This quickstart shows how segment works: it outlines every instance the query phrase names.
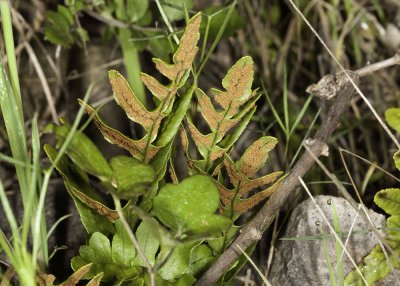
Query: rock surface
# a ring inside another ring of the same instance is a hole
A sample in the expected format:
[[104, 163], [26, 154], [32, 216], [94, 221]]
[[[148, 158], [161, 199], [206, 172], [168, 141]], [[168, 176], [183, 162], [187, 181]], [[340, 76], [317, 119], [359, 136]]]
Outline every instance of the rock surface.
[[[324, 252], [322, 235], [324, 238], [334, 273], [337, 274], [337, 257], [335, 247], [335, 240], [329, 228], [312, 200], [308, 199], [297, 206], [291, 215], [285, 232], [282, 238], [291, 238], [291, 240], [281, 240], [277, 243], [276, 250], [269, 279], [272, 285], [286, 286], [307, 285], [332, 285], [329, 275], [328, 260]], [[364, 221], [361, 217], [345, 199], [331, 196], [319, 196], [314, 199], [332, 226], [333, 224], [333, 211], [335, 207], [342, 233], [342, 240], [344, 244], [351, 227], [353, 234], [348, 241], [346, 248], [355, 262], [359, 264], [362, 260], [375, 246], [379, 242], [376, 236], [371, 230], [370, 224]], [[368, 209], [368, 214], [377, 228], [385, 227], [386, 220], [385, 216]], [[343, 253], [343, 271], [345, 275], [354, 268], [347, 255]], [[393, 273], [384, 279], [374, 285], [397, 285]]]

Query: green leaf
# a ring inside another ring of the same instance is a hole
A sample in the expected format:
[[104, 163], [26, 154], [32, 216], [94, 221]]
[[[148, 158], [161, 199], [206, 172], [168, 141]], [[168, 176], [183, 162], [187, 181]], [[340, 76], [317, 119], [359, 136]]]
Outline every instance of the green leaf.
[[233, 133], [228, 135], [223, 139], [219, 145], [223, 146], [224, 149], [227, 149], [233, 146], [234, 143], [238, 140], [241, 135], [246, 129], [247, 126], [256, 110], [256, 107], [253, 107], [241, 120], [239, 124], [236, 127]]
[[217, 188], [212, 179], [206, 176], [201, 175], [198, 175], [187, 178], [178, 184], [168, 184], [161, 188], [159, 194], [153, 199], [153, 214], [166, 225], [177, 231], [178, 234], [186, 233], [199, 234], [216, 234], [224, 232], [231, 224], [230, 220], [222, 216], [214, 214], [218, 208], [219, 204], [219, 193]]
[[[248, 263], [248, 260], [245, 255], [241, 254], [239, 258], [235, 263], [231, 265], [230, 269], [224, 274], [222, 282], [223, 283], [219, 285], [230, 285], [230, 282], [236, 277], [237, 277], [238, 272], [242, 269], [242, 267]], [[247, 248], [246, 252], [250, 257], [253, 252], [254, 251], [257, 244], [258, 243], [253, 243]]]
[[385, 112], [385, 117], [389, 125], [398, 132], [400, 132], [400, 108], [388, 108]]
[[94, 263], [89, 273], [85, 274], [85, 279], [91, 279], [100, 273], [104, 273], [102, 281], [110, 281], [114, 276], [119, 280], [131, 279], [138, 276], [140, 272], [140, 267], [131, 264], [130, 262], [133, 261], [133, 245], [129, 243], [126, 237], [126, 234], [122, 234], [122, 225], [120, 225], [118, 234], [114, 235], [114, 238], [118, 237], [112, 242], [116, 244], [112, 248], [109, 240], [106, 236], [99, 232], [94, 233], [91, 237], [88, 245], [81, 246], [79, 250], [80, 256], [74, 257], [71, 262], [71, 266], [75, 270], [88, 263]]
[[120, 220], [117, 220], [115, 223], [116, 232], [113, 238], [112, 243], [112, 259], [114, 263], [122, 265], [130, 266], [135, 257], [136, 253], [135, 248], [130, 238], [128, 233]]
[[[118, 219], [118, 215], [116, 211], [109, 208], [105, 205], [103, 201], [91, 188], [88, 182], [89, 180], [85, 172], [83, 172], [72, 163], [70, 159], [63, 155], [54, 167], [60, 172], [64, 179], [65, 184], [69, 193], [73, 198], [74, 200], [77, 199], [98, 214], [112, 221]], [[50, 145], [45, 144], [44, 148], [46, 153], [53, 165], [57, 156], [57, 151]], [[87, 216], [88, 214], [86, 211], [85, 213]]]
[[[156, 259], [156, 255], [158, 251], [160, 244], [160, 239], [157, 233], [157, 229], [153, 229], [157, 226], [151, 220], [147, 220], [142, 221], [138, 228], [136, 232], [136, 236], [139, 244], [142, 250], [150, 264], [154, 265]], [[137, 256], [138, 264], [144, 267], [146, 266], [145, 264], [139, 256]]]
[[101, 232], [106, 234], [110, 233], [114, 233], [115, 231], [113, 224], [109, 219], [104, 216], [100, 215], [95, 211], [82, 202], [76, 197], [72, 196], [73, 199], [78, 212], [82, 223], [85, 229], [89, 235], [95, 232]]
[[83, 5], [84, 5], [83, 0], [65, 0], [65, 4], [69, 7], [70, 11], [75, 14], [84, 8]]
[[176, 280], [181, 276], [186, 273], [189, 264], [191, 252], [192, 248], [198, 243], [190, 242], [181, 243], [176, 246], [172, 246], [168, 245], [161, 248], [161, 251], [157, 258], [157, 264], [161, 263], [167, 259], [165, 263], [157, 272], [163, 279], [168, 280]]
[[201, 244], [199, 245], [194, 247], [191, 253], [188, 271], [188, 273], [195, 276], [212, 264], [215, 260], [216, 259], [213, 254], [213, 252], [211, 248], [205, 244]]
[[180, 100], [177, 107], [168, 117], [162, 129], [158, 139], [156, 145], [162, 147], [166, 146], [170, 141], [174, 139], [176, 135], [184, 117], [191, 103], [192, 96], [195, 89], [195, 85], [193, 85], [185, 94]]
[[159, 37], [159, 33], [150, 31], [150, 32], [146, 31], [145, 30], [144, 35], [150, 40], [146, 41], [147, 45], [147, 49], [156, 57], [162, 59], [163, 61], [167, 61], [172, 53], [174, 52], [173, 47], [171, 46], [169, 41], [167, 37]]
[[[200, 28], [201, 34], [205, 34], [207, 26], [209, 24], [208, 31], [208, 38], [214, 39], [217, 35], [224, 21], [228, 14], [230, 9], [219, 6], [213, 6], [206, 8], [203, 12], [203, 18], [202, 23]], [[235, 8], [232, 13], [230, 17], [223, 33], [221, 37], [229, 37], [233, 35], [237, 31], [244, 27], [245, 23], [245, 19], [241, 16], [236, 8]]]
[[126, 9], [125, 5], [124, 0], [114, 0], [115, 14], [117, 19], [124, 21], [127, 21]]
[[89, 240], [89, 246], [82, 246], [79, 251], [81, 257], [95, 263], [111, 263], [112, 261], [110, 240], [106, 236], [99, 232], [94, 232]]
[[152, 185], [149, 189], [144, 195], [142, 200], [140, 206], [143, 210], [147, 211], [151, 210], [153, 197], [157, 194], [159, 187], [159, 182], [163, 179], [167, 169], [167, 164], [171, 155], [171, 150], [174, 142], [172, 139], [168, 144], [160, 149], [160, 150], [151, 161], [150, 163], [156, 172], [156, 176], [155, 180]]
[[194, 285], [194, 284], [197, 280], [192, 276], [187, 274], [183, 274], [174, 284], [174, 285], [179, 286], [189, 286]]
[[163, 2], [162, 0], [162, 5], [169, 21], [174, 21], [183, 19], [185, 15], [185, 9], [183, 1], [185, 2], [186, 9], [188, 10], [192, 9], [193, 5], [193, 0], [164, 0]]
[[149, 185], [154, 181], [155, 177], [155, 173], [154, 169], [150, 166], [142, 163], [136, 159], [132, 157], [122, 156], [113, 157], [110, 161], [110, 163], [113, 175], [113, 180], [112, 182], [115, 188], [116, 187], [118, 191], [118, 195], [124, 198], [131, 198], [139, 195], [145, 192]]
[[374, 198], [374, 202], [387, 213], [391, 215], [400, 215], [400, 189], [394, 188], [389, 188], [380, 191], [376, 194]]
[[400, 217], [399, 215], [396, 215], [392, 216], [387, 219], [387, 225], [388, 233], [391, 239], [398, 241], [400, 244]]
[[[365, 257], [362, 263], [358, 266], [368, 284], [369, 285], [373, 285], [377, 281], [387, 276], [391, 271], [390, 263], [395, 267], [399, 267], [399, 262], [392, 254], [388, 254], [389, 256], [389, 260], [387, 259], [380, 246], [381, 245], [377, 245], [368, 256]], [[352, 286], [365, 285], [357, 270], [352, 270], [346, 277], [344, 282], [346, 286]], [[397, 256], [400, 255], [400, 244], [396, 241], [391, 241], [386, 238], [386, 240]]]
[[74, 41], [74, 37], [71, 34], [70, 30], [73, 23], [73, 17], [69, 10], [66, 7], [59, 5], [57, 11], [58, 12], [51, 11], [47, 11], [46, 15], [47, 17], [47, 23], [45, 29], [45, 39], [56, 45], [61, 45], [67, 48], [69, 48]]
[[58, 5], [57, 8], [57, 12], [62, 15], [64, 16], [67, 21], [68, 24], [71, 25], [74, 23], [74, 17], [71, 12], [67, 7], [60, 5]]
[[[67, 148], [66, 153], [72, 160], [77, 165], [84, 171], [92, 175], [99, 177], [100, 180], [105, 181], [110, 181], [112, 173], [111, 169], [109, 165], [95, 144], [85, 135], [81, 132], [77, 131], [74, 136]], [[54, 132], [57, 138], [57, 145], [61, 146], [69, 133], [71, 128], [67, 123], [61, 126], [58, 126], [50, 124], [45, 128]]]
[[232, 241], [236, 238], [240, 230], [240, 226], [232, 225], [223, 237], [218, 238], [214, 238], [207, 241], [208, 244], [213, 251], [213, 253], [222, 253], [226, 247], [226, 246], [230, 245]]
[[79, 38], [79, 43], [81, 44], [85, 42], [89, 41], [89, 36], [88, 32], [84, 28], [80, 27], [76, 29], [76, 33]]
[[145, 14], [148, 8], [148, 0], [131, 0], [126, 2], [126, 12], [130, 22], [136, 22], [142, 18]]

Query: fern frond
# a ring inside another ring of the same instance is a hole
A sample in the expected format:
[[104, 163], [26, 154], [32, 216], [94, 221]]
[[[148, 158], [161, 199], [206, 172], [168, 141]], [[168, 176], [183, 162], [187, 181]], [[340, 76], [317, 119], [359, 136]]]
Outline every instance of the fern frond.
[[[284, 172], [279, 171], [268, 174], [258, 178], [254, 178], [258, 171], [265, 165], [268, 158], [268, 153], [274, 148], [277, 143], [276, 137], [264, 136], [251, 144], [247, 149], [239, 160], [235, 164], [229, 156], [226, 154], [223, 163], [229, 177], [230, 181], [234, 188], [230, 190], [221, 184], [219, 186], [221, 200], [225, 208], [230, 213], [237, 213], [241, 214], [247, 211], [271, 195], [274, 191], [280, 187], [281, 182], [280, 178]], [[250, 192], [266, 185], [270, 185], [265, 189], [248, 198], [243, 197]]]
[[219, 110], [217, 110], [209, 97], [200, 89], [196, 89], [196, 94], [201, 111], [202, 116], [210, 127], [211, 133], [207, 134], [202, 134], [190, 120], [188, 120], [188, 125], [190, 133], [203, 159], [197, 163], [204, 171], [209, 172], [214, 167], [216, 169], [217, 165], [213, 166], [213, 162], [223, 156], [233, 144], [232, 140], [226, 140], [233, 135], [236, 140], [244, 129], [239, 129], [239, 134], [235, 132], [231, 134], [228, 132], [245, 120], [245, 126], [248, 123], [246, 115], [255, 111], [254, 105], [257, 97], [255, 92], [252, 92], [251, 87], [253, 80], [254, 70], [252, 57], [243, 57], [234, 64], [229, 70], [222, 82], [225, 91], [214, 89], [210, 90], [214, 95], [214, 100], [219, 106]]
[[[112, 88], [114, 97], [117, 103], [125, 112], [130, 120], [140, 125], [144, 128], [145, 134], [141, 139], [134, 140], [113, 129], [107, 125], [90, 105], [85, 106], [86, 111], [93, 119], [95, 123], [107, 141], [128, 150], [133, 157], [143, 162], [147, 163], [157, 154], [160, 149], [168, 144], [174, 137], [188, 107], [193, 91], [191, 87], [175, 109], [174, 104], [178, 90], [183, 86], [187, 79], [198, 49], [197, 44], [200, 36], [199, 31], [201, 19], [201, 15], [197, 14], [191, 19], [190, 19], [176, 51], [173, 56], [172, 63], [169, 64], [159, 59], [153, 59], [157, 69], [161, 74], [169, 79], [170, 83], [167, 85], [162, 84], [155, 78], [146, 74], [141, 74], [141, 78], [143, 82], [156, 99], [156, 107], [153, 111], [146, 108], [136, 96], [128, 83], [120, 73], [116, 71], [109, 71], [109, 78]], [[173, 116], [174, 121], [165, 119]], [[156, 141], [157, 137], [161, 137], [164, 139]], [[176, 116], [170, 113], [178, 111]], [[166, 132], [174, 133], [172, 134], [162, 134]]]

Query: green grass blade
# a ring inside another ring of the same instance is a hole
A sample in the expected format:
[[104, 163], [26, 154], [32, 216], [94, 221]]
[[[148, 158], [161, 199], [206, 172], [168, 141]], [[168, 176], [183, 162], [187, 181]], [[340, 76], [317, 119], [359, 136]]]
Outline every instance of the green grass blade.
[[[287, 137], [289, 137], [288, 133], [290, 132], [289, 120], [288, 101], [287, 79], [287, 74], [286, 65], [285, 63], [284, 70], [283, 91], [283, 108], [284, 116], [285, 128]], [[289, 141], [289, 138], [287, 138], [287, 141]]]
[[309, 126], [309, 127], [304, 137], [303, 136], [303, 140], [296, 152], [288, 168], [290, 170], [296, 161], [296, 160], [299, 155], [301, 150], [302, 150], [304, 141], [308, 138], [309, 138], [309, 134], [310, 134], [312, 129], [315, 124], [316, 121], [319, 117], [319, 115], [321, 111], [321, 109], [320, 108], [315, 116], [314, 116], [313, 120]]
[[[343, 257], [342, 252], [343, 254], [343, 249], [340, 243], [336, 240], [335, 241], [335, 248], [337, 260], [337, 274], [338, 286], [343, 286], [344, 284], [344, 280], [343, 261]], [[333, 223], [334, 229], [336, 233], [340, 233], [341, 232], [341, 228], [338, 215], [335, 207], [332, 203], [331, 205], [333, 216]]]
[[10, 204], [2, 184], [0, 180], [0, 201], [2, 206], [11, 230], [12, 235], [15, 241], [18, 241], [20, 236], [19, 237], [19, 232], [18, 228], [17, 221], [14, 215]]
[[[0, 62], [0, 105], [6, 128], [11, 149], [13, 158], [26, 163], [30, 162], [27, 150], [25, 135], [25, 125], [16, 111], [17, 104], [9, 81], [2, 64]], [[26, 170], [24, 167], [16, 166], [17, 175], [20, 186], [22, 197], [24, 205], [27, 201], [28, 196], [27, 192], [29, 188], [28, 180]]]
[[145, 93], [144, 86], [141, 80], [140, 74], [141, 70], [139, 55], [139, 52], [137, 48], [135, 43], [130, 41], [131, 36], [131, 32], [126, 29], [120, 29], [119, 32], [118, 37], [122, 51], [125, 68], [126, 68], [128, 81], [132, 89], [139, 100], [146, 106], [146, 98]]
[[[324, 238], [323, 237], [322, 241], [324, 252], [326, 258], [326, 262], [328, 267], [329, 272], [330, 282], [332, 286], [336, 286], [337, 285], [336, 283], [335, 274], [333, 270], [332, 263], [332, 262], [330, 258], [328, 249], [326, 243], [326, 239]], [[320, 225], [320, 232], [322, 236], [324, 235], [324, 234]]]
[[[39, 201], [37, 207], [35, 218], [34, 227], [38, 229], [41, 225], [41, 223], [43, 216], [43, 212], [45, 200], [45, 197], [51, 175], [54, 169], [54, 167], [61, 158], [65, 152], [68, 146], [73, 138], [76, 131], [84, 113], [84, 109], [82, 104], [79, 110], [76, 117], [74, 122], [59, 151], [52, 165], [45, 173], [40, 193]], [[84, 102], [87, 102], [92, 92], [94, 84], [91, 84], [88, 89], [86, 93], [84, 98]], [[32, 254], [33, 257], [32, 260], [36, 257], [40, 249], [40, 245], [34, 243], [34, 248]], [[40, 235], [37, 231], [36, 233], [34, 233], [33, 241], [39, 241]]]
[[289, 133], [288, 137], [290, 138], [293, 133], [296, 129], [297, 126], [300, 122], [308, 108], [309, 104], [310, 104], [312, 99], [313, 99], [313, 96], [309, 96], [307, 100], [303, 106], [294, 123], [289, 132]]
[[287, 131], [284, 124], [283, 123], [277, 111], [271, 101], [267, 91], [264, 85], [262, 83], [263, 90], [267, 101], [276, 120], [286, 135]]
[[[32, 121], [32, 156], [33, 154], [32, 163], [33, 166], [31, 174], [32, 181], [31, 186], [32, 187], [31, 192], [36, 194], [36, 190], [38, 189], [42, 192], [46, 193], [47, 189], [42, 189], [42, 182], [40, 161], [40, 139], [37, 121], [37, 113]], [[44, 213], [44, 209], [39, 217], [40, 223], [40, 228], [35, 227], [32, 229], [33, 237], [39, 237], [39, 240], [33, 240], [33, 244], [35, 249], [40, 249], [41, 253], [40, 257], [44, 259], [45, 266], [48, 264], [48, 257], [47, 232], [47, 228]], [[35, 216], [38, 215], [35, 211], [35, 209], [29, 209], [29, 211], [25, 211], [25, 213], [29, 213], [32, 218], [36, 219]], [[38, 207], [37, 199], [35, 199], [35, 208]], [[31, 262], [35, 263], [36, 259]], [[33, 254], [32, 258], [36, 257]], [[39, 195], [42, 196], [42, 194]], [[38, 235], [35, 234], [38, 233]]]
[[15, 165], [17, 165], [21, 167], [28, 167], [30, 169], [33, 167], [30, 164], [27, 166], [26, 162], [20, 161], [22, 160], [17, 160], [11, 156], [9, 156], [3, 153], [0, 153], [0, 162], [3, 161], [10, 164]]
[[16, 60], [13, 35], [12, 28], [12, 24], [9, 3], [7, 0], [0, 0], [0, 7], [2, 23], [4, 36], [4, 40], [6, 49], [8, 64], [10, 75], [11, 86], [13, 91], [14, 97], [17, 104], [18, 112], [22, 122], [23, 120], [22, 103], [20, 91], [19, 80]]

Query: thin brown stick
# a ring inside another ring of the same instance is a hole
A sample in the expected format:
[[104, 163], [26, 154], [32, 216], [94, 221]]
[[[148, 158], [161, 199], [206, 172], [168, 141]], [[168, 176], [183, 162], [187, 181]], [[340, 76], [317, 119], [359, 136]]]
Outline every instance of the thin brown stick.
[[[309, 152], [304, 152], [302, 156], [287, 177], [283, 180], [282, 188], [274, 193], [267, 202], [250, 223], [244, 226], [241, 233], [231, 245], [197, 282], [196, 286], [205, 286], [212, 285], [228, 270], [230, 266], [242, 253], [239, 249], [246, 249], [255, 242], [261, 239], [263, 233], [270, 225], [279, 209], [283, 205], [290, 194], [299, 184], [298, 177], [302, 178], [313, 165], [315, 161]], [[313, 139], [309, 147], [310, 151], [318, 158], [321, 154], [324, 146], [327, 140], [333, 132], [342, 115], [348, 107], [355, 90], [351, 83], [347, 82], [339, 91], [337, 96], [335, 97], [326, 117]], [[358, 82], [358, 78], [356, 74], [352, 74], [353, 81]]]
[[366, 66], [355, 71], [360, 77], [370, 74], [382, 69], [395, 65], [400, 65], [400, 54], [396, 54], [391, 58], [372, 64], [370, 64]]

